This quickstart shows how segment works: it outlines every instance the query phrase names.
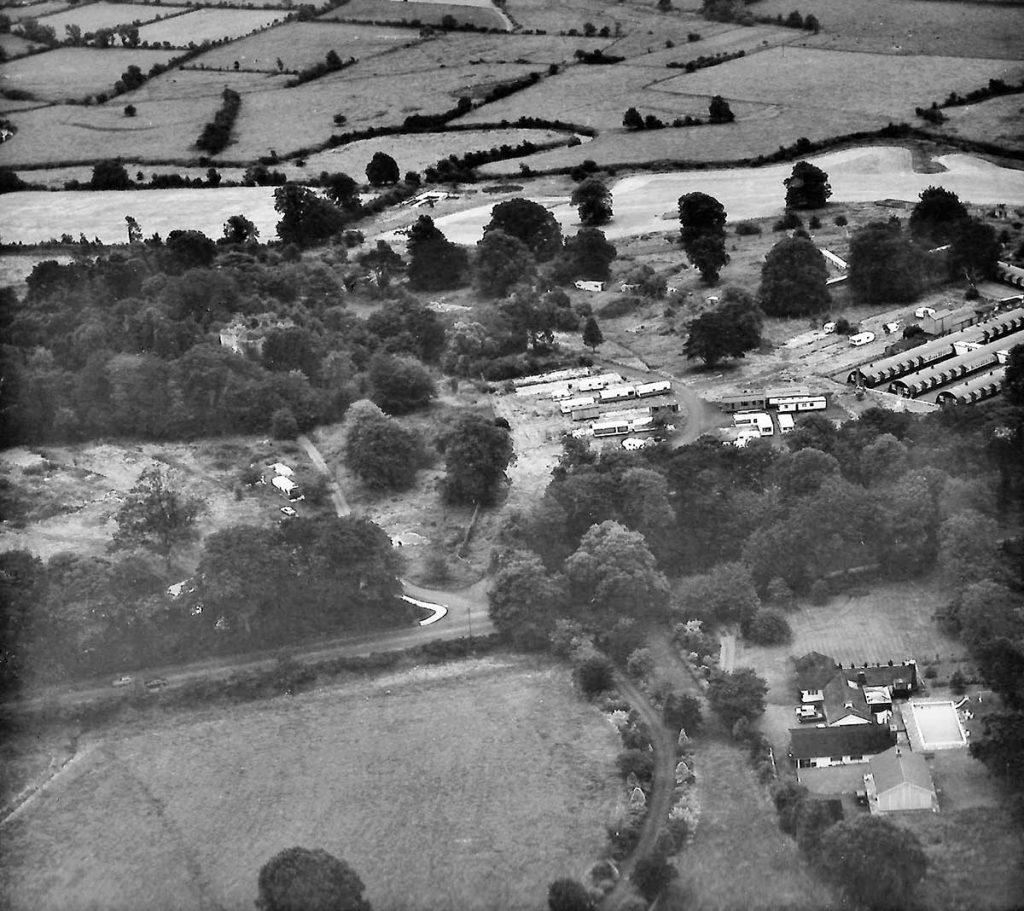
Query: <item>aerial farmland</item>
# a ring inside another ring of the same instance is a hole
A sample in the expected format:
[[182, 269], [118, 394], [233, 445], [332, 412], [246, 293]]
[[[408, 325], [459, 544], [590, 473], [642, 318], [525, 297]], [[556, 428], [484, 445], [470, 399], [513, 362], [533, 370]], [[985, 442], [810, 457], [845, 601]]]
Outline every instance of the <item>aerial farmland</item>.
[[[361, 911], [829, 911], [849, 908], [1015, 911], [1024, 896], [1024, 747], [1024, 4], [1019, 0], [616, 0], [0, 0], [0, 842], [0, 908], [21, 911], [352, 908]], [[941, 717], [949, 736], [925, 736], [923, 719]]]

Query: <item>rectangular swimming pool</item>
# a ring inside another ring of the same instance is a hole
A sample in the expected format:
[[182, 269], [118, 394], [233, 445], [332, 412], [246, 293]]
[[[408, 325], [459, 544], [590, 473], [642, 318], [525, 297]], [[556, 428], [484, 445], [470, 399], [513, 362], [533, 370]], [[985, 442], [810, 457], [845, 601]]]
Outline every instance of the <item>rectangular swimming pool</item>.
[[954, 704], [950, 701], [925, 702], [912, 700], [907, 705], [919, 738], [921, 750], [939, 750], [960, 748], [965, 745], [967, 739]]

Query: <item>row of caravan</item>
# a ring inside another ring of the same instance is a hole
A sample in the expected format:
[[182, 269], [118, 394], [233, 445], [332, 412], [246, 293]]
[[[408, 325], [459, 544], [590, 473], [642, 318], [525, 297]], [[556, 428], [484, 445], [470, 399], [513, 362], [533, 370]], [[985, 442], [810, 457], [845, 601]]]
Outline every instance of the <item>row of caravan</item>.
[[651, 383], [632, 385], [616, 385], [601, 389], [590, 395], [576, 396], [563, 400], [560, 405], [561, 414], [572, 415], [576, 410], [589, 406], [667, 395], [671, 392], [671, 384], [667, 381], [659, 381]]

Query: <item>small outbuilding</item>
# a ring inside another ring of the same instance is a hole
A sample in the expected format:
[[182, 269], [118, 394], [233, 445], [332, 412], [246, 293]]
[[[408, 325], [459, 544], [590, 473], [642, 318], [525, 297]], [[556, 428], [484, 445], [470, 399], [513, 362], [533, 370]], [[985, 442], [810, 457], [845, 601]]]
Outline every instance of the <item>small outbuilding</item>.
[[930, 772], [923, 756], [904, 747], [896, 746], [869, 759], [869, 772], [864, 777], [869, 809], [873, 813], [883, 814], [887, 813], [922, 810], [938, 811], [938, 800]]

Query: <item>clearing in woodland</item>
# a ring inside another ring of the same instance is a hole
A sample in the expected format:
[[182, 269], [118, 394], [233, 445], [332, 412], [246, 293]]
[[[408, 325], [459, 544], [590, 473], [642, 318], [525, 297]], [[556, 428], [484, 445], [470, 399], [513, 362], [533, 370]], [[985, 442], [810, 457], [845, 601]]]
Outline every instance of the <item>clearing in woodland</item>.
[[253, 706], [214, 711], [142, 730], [109, 733], [93, 742], [79, 742], [79, 758], [5, 826], [2, 882], [10, 911], [70, 906], [159, 911], [252, 907], [259, 868], [278, 851], [296, 845], [321, 848], [349, 862], [367, 885], [366, 897], [376, 907], [534, 910], [544, 904], [548, 883], [561, 876], [579, 876], [599, 856], [620, 786], [613, 763], [618, 737], [596, 709], [574, 696], [566, 669], [530, 659], [499, 657], [420, 669]]

